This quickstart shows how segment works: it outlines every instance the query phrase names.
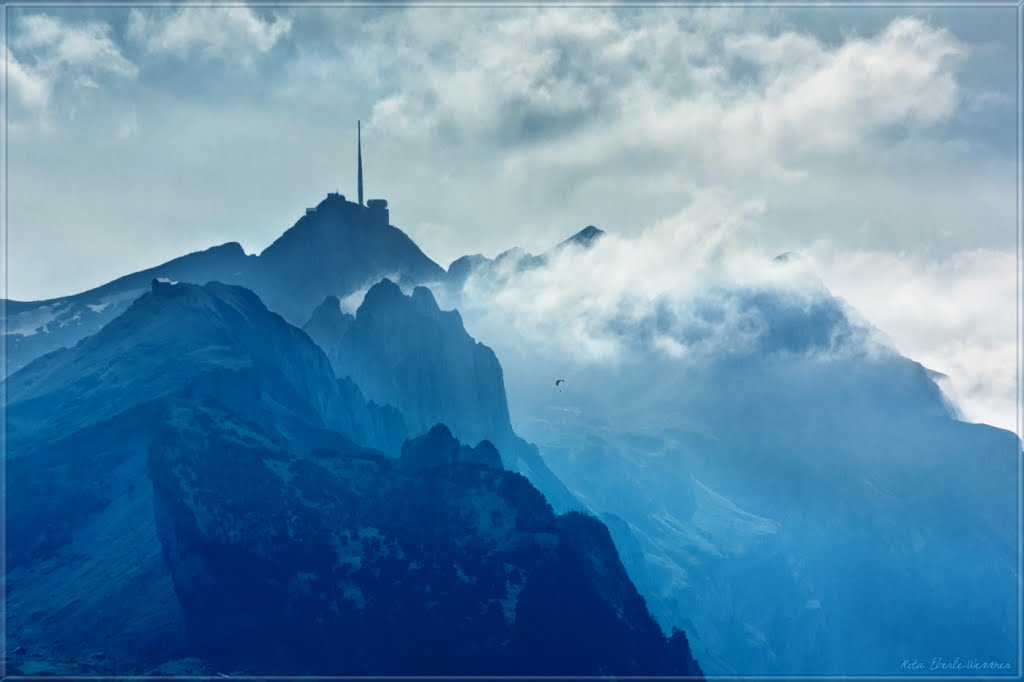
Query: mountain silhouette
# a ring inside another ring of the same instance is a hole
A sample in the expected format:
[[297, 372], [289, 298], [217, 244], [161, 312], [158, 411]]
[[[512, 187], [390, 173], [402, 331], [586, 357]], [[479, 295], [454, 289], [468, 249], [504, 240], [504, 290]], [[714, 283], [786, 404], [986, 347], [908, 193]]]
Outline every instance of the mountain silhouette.
[[[560, 353], [516, 335], [516, 324], [505, 325], [499, 347], [509, 392], [516, 397], [516, 429], [542, 449], [546, 463], [587, 508], [607, 521], [627, 569], [662, 626], [685, 626], [704, 669], [715, 675], [887, 675], [915, 650], [969, 650], [979, 658], [1014, 666], [1019, 625], [1016, 610], [1017, 486], [1021, 441], [1012, 432], [963, 421], [935, 381], [935, 374], [895, 350], [819, 281], [810, 280], [795, 291], [785, 287], [717, 284], [631, 315], [626, 325], [599, 315], [587, 320], [623, 349], [618, 363], [579, 363], [565, 394], [534, 386], [537, 368], [574, 366], [572, 348]], [[467, 299], [450, 289], [445, 299], [458, 306], [471, 329], [481, 319], [497, 317], [480, 292], [515, 292], [514, 269], [485, 266], [475, 271]], [[763, 263], [768, 268], [799, 266], [798, 257]], [[530, 274], [537, 281], [559, 281], [556, 273]]]
[[473, 443], [488, 439], [501, 451], [507, 468], [524, 473], [560, 512], [582, 507], [546, 466], [537, 448], [515, 434], [509, 415], [502, 368], [493, 351], [467, 334], [458, 311], [441, 311], [430, 289], [416, 286], [407, 297], [396, 284], [385, 278], [369, 289], [354, 317], [341, 312], [336, 300], [329, 298], [318, 307], [304, 328], [325, 351], [339, 377], [351, 378], [372, 400], [399, 408], [411, 434], [421, 434], [440, 421], [460, 440]]
[[589, 225], [540, 255], [533, 255], [518, 247], [506, 250], [493, 259], [477, 254], [463, 256], [455, 260], [449, 265], [444, 282], [448, 286], [457, 289], [462, 287], [473, 272], [486, 277], [500, 277], [547, 265], [552, 257], [567, 248], [573, 247], [585, 249], [593, 247], [606, 233], [593, 225]]
[[151, 280], [182, 281], [204, 284], [212, 280], [228, 283], [237, 283], [247, 280], [255, 257], [246, 255], [239, 244], [232, 242], [180, 257], [153, 268], [130, 274], [80, 294], [33, 302], [3, 301], [6, 323], [6, 373], [13, 373], [38, 356], [60, 348], [72, 346], [80, 340], [94, 333], [129, 307], [134, 300], [149, 290]]
[[7, 404], [7, 569], [9, 641], [50, 657], [65, 655], [83, 661], [99, 650], [121, 665], [140, 665], [152, 658], [179, 654], [184, 648], [184, 620], [157, 535], [147, 457], [170, 405], [179, 404], [201, 413], [204, 405], [231, 405], [232, 418], [249, 420], [290, 443], [296, 451], [323, 446], [350, 451], [362, 451], [339, 431], [373, 442], [404, 438], [404, 426], [397, 411], [368, 404], [334, 377], [327, 360], [309, 337], [266, 309], [252, 291], [215, 282], [204, 286], [153, 282], [150, 290], [104, 328], [76, 345], [41, 357], [5, 380]]
[[8, 378], [7, 621], [9, 671], [133, 674], [172, 669], [227, 670], [261, 674], [388, 674], [629, 673], [701, 674], [682, 633], [665, 638], [629, 580], [606, 530], [595, 518], [556, 516], [542, 495], [522, 476], [503, 470], [501, 453], [489, 442], [462, 446], [446, 427], [436, 425], [420, 438], [404, 440], [405, 422], [396, 408], [367, 401], [353, 381], [337, 378], [321, 348], [245, 288], [213, 282], [203, 286], [152, 281], [149, 290], [104, 328], [74, 346], [37, 359]]
[[369, 210], [332, 193], [260, 254], [257, 268], [258, 276], [252, 285], [270, 307], [294, 324], [304, 323], [313, 309], [328, 295], [343, 296], [375, 282], [382, 276], [391, 276], [402, 283], [417, 284], [443, 280], [445, 271], [425, 255], [414, 242], [399, 229], [389, 225], [377, 224]]
[[328, 295], [344, 297], [387, 276], [412, 285], [443, 280], [446, 271], [432, 261], [400, 229], [380, 222], [369, 209], [331, 193], [258, 255], [246, 255], [238, 243], [229, 243], [175, 259], [161, 265], [129, 275], [80, 294], [34, 302], [0, 301], [5, 308], [8, 375], [37, 357], [58, 348], [72, 346], [119, 315], [137, 298], [146, 292], [152, 279], [203, 284], [213, 281], [242, 285], [254, 291], [269, 307], [294, 325], [306, 322], [312, 309]]

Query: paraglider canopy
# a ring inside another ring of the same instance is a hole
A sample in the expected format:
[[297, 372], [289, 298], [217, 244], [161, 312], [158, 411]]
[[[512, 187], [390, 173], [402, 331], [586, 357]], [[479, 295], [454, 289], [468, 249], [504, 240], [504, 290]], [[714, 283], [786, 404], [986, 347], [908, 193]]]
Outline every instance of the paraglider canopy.
[[556, 386], [560, 386], [566, 380], [562, 379], [557, 379], [555, 383]]

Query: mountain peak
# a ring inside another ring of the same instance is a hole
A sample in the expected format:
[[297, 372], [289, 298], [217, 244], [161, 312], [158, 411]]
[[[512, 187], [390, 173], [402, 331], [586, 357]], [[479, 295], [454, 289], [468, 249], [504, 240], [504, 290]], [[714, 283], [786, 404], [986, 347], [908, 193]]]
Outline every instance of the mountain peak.
[[442, 281], [446, 272], [426, 256], [406, 234], [390, 224], [388, 210], [381, 199], [364, 206], [348, 201], [341, 194], [331, 193], [313, 208], [309, 208], [298, 221], [260, 254], [257, 289], [270, 307], [292, 322], [300, 323], [328, 295], [345, 296], [364, 287], [386, 272], [403, 284], [416, 284]]
[[581, 246], [585, 248], [592, 246], [595, 242], [607, 233], [593, 225], [589, 225], [584, 228], [575, 234], [559, 244], [557, 248], [567, 246], [571, 244]]
[[386, 278], [369, 288], [355, 315], [359, 318], [385, 311], [392, 313], [399, 311], [406, 313], [415, 313], [434, 319], [448, 320], [447, 324], [457, 328], [461, 332], [463, 328], [461, 315], [456, 310], [442, 311], [430, 289], [422, 286], [415, 287], [410, 295], [406, 295], [399, 285]]
[[239, 242], [232, 241], [206, 249], [206, 253], [221, 253], [225, 254], [245, 256], [245, 251]]
[[354, 321], [354, 316], [342, 311], [339, 297], [330, 294], [313, 312], [310, 318], [302, 328], [321, 348], [329, 348], [331, 343], [342, 337], [351, 326]]
[[366, 314], [370, 311], [383, 306], [389, 306], [398, 305], [405, 296], [398, 284], [385, 277], [378, 282], [371, 286], [364, 296], [363, 300], [356, 312], [356, 318], [360, 317]]
[[400, 459], [401, 466], [406, 470], [419, 471], [462, 463], [471, 463], [499, 471], [503, 469], [502, 461], [499, 452], [491, 442], [483, 440], [475, 448], [461, 443], [444, 424], [438, 423], [424, 435], [406, 441], [402, 447]]
[[411, 298], [413, 304], [420, 310], [424, 312], [436, 312], [440, 309], [433, 294], [429, 288], [418, 286], [414, 288]]
[[21, 408], [30, 414], [33, 399], [58, 406], [50, 426], [99, 422], [124, 410], [170, 394], [186, 386], [198, 393], [212, 389], [227, 376], [243, 381], [264, 381], [260, 388], [294, 414], [309, 408], [303, 402], [311, 399], [316, 418], [331, 416], [325, 407], [336, 395], [335, 379], [327, 358], [310, 338], [267, 309], [258, 296], [246, 288], [214, 282], [198, 285], [184, 282], [175, 284], [153, 279], [150, 291], [137, 298], [122, 314], [73, 347], [43, 356], [8, 378], [9, 393], [24, 405], [11, 405], [9, 414], [16, 415]]

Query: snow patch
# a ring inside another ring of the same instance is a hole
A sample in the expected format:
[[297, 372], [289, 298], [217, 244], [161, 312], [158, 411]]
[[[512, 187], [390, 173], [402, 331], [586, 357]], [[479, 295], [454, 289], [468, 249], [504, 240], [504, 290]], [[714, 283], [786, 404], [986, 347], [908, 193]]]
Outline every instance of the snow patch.
[[[133, 301], [145, 292], [147, 289], [130, 289], [103, 297], [96, 303], [85, 304], [93, 313], [102, 313], [113, 307], [118, 308], [122, 303]], [[165, 278], [159, 278], [163, 282], [170, 282]]]
[[54, 320], [64, 311], [60, 302], [52, 304], [40, 306], [31, 310], [22, 312], [8, 318], [6, 335], [32, 336], [40, 332], [48, 333], [47, 325]]

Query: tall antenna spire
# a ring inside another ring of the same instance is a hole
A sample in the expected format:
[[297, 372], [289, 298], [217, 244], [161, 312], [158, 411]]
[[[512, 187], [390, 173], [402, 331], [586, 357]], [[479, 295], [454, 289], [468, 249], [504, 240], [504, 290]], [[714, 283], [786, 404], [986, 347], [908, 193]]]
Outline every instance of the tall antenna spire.
[[357, 121], [357, 131], [358, 165], [358, 201], [359, 205], [363, 205], [364, 201], [363, 184], [362, 155], [361, 157], [361, 121]]

